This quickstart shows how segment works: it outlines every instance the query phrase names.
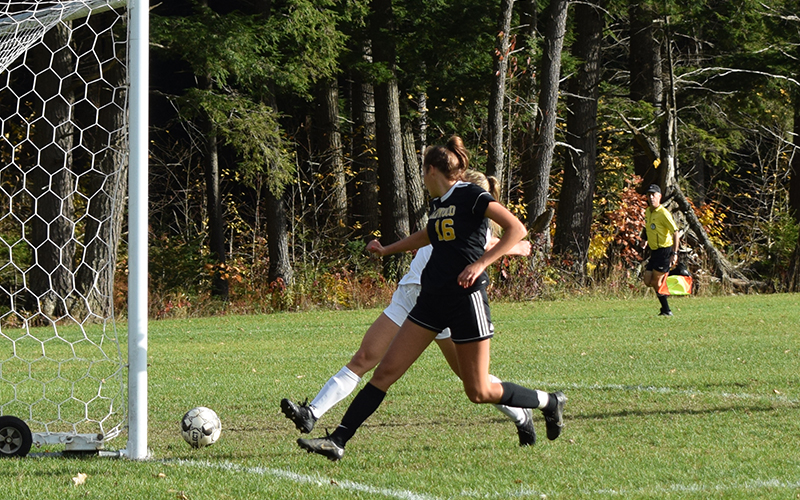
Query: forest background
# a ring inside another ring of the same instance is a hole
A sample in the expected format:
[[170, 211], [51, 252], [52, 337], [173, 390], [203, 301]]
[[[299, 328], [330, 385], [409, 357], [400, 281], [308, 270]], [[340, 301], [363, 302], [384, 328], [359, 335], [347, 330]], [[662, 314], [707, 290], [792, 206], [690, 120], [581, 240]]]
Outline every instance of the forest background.
[[[698, 293], [725, 291], [797, 291], [800, 286], [800, 156], [796, 155], [800, 126], [800, 20], [797, 0], [600, 0], [580, 1], [554, 0], [170, 0], [151, 7], [150, 305], [152, 317], [385, 305], [410, 256], [376, 260], [364, 253], [366, 242], [378, 236], [385, 245], [424, 226], [427, 201], [420, 175], [420, 155], [428, 144], [444, 144], [453, 133], [462, 136], [471, 152], [471, 166], [499, 179], [503, 202], [527, 224], [534, 250], [530, 258], [504, 258], [492, 267], [492, 296], [518, 300], [582, 293], [641, 294], [639, 238], [644, 225], [644, 191], [651, 182], [661, 185], [666, 203], [684, 232], [681, 259], [694, 275]], [[120, 301], [125, 299], [124, 258], [116, 289]]]

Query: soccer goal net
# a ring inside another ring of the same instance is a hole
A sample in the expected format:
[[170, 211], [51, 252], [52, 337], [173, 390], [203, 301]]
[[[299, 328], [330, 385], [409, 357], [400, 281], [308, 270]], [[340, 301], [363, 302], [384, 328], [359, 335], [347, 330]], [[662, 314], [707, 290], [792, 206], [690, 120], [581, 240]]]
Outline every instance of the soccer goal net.
[[[115, 278], [127, 263], [120, 256], [128, 166], [128, 20], [125, 0], [21, 1], [0, 1], [0, 454], [26, 455], [30, 445], [63, 444], [66, 450], [96, 448], [120, 433], [126, 421], [125, 367], [114, 318]], [[17, 425], [20, 420], [28, 426], [28, 435]]]

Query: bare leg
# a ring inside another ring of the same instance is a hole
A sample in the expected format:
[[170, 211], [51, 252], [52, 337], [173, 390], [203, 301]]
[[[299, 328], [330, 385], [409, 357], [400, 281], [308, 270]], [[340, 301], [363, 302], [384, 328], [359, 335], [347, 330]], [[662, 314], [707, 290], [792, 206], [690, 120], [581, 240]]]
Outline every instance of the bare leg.
[[435, 340], [452, 371], [460, 378], [457, 355], [455, 346], [453, 342], [449, 337], [444, 339], [435, 339]]
[[308, 451], [324, 455], [333, 460], [339, 460], [343, 455], [345, 445], [363, 423], [375, 412], [382, 402], [389, 387], [402, 376], [427, 347], [435, 337], [435, 333], [406, 320], [403, 324], [374, 373], [371, 380], [355, 397], [345, 413], [339, 426], [328, 437], [308, 440], [299, 438], [298, 445]]
[[346, 366], [361, 378], [379, 363], [388, 349], [393, 339], [396, 335], [400, 327], [396, 324], [383, 313], [382, 313], [369, 328], [365, 334], [358, 350], [352, 357], [350, 361]]
[[[495, 403], [494, 407], [515, 423], [520, 437], [520, 443], [522, 446], [531, 445], [535, 443], [536, 438], [534, 429], [528, 413], [524, 409], [511, 407]], [[449, 338], [444, 339], [436, 339], [436, 342], [454, 373], [460, 378], [460, 372], [458, 366], [458, 357], [454, 342]], [[500, 379], [494, 377], [490, 374], [489, 376], [492, 383], [501, 383]]]
[[400, 327], [382, 312], [368, 329], [363, 338], [360, 347], [352, 357], [349, 363], [328, 379], [309, 405], [305, 403], [295, 403], [287, 399], [281, 400], [281, 409], [285, 416], [293, 422], [302, 433], [307, 433], [314, 429], [316, 421], [335, 405], [348, 396], [355, 390], [362, 377], [379, 363]]
[[660, 294], [659, 292], [669, 274], [653, 270], [649, 270], [644, 273], [643, 278], [644, 284], [649, 287], [653, 288], [661, 305], [661, 315], [671, 315], [670, 309], [668, 304], [667, 295]]
[[666, 277], [666, 273], [661, 272], [653, 270], [646, 270], [643, 275], [643, 281], [645, 286], [653, 288], [656, 293], [658, 293], [659, 288]]
[[383, 359], [373, 375], [369, 383], [386, 393], [391, 385], [399, 379], [418, 358], [435, 337], [435, 333], [411, 322], [406, 319], [391, 344]]
[[470, 401], [477, 403], [500, 403], [503, 393], [502, 385], [491, 381], [489, 371], [491, 339], [484, 340], [455, 345], [461, 377], [465, 391]]
[[[528, 412], [532, 407], [541, 409], [545, 417], [548, 439], [553, 440], [560, 435], [563, 424], [563, 408], [566, 398], [561, 392], [549, 394], [543, 391], [534, 390], [507, 382], [493, 383], [488, 372], [491, 340], [486, 340], [456, 345], [458, 360], [465, 391], [470, 400], [475, 403], [500, 403], [511, 407], [525, 408]], [[536, 440], [531, 428], [532, 438], [529, 442], [524, 442], [521, 435], [520, 445], [533, 444]]]
[[643, 280], [643, 284], [647, 287], [651, 287], [651, 283], [653, 272], [652, 270], [645, 270], [642, 276]]

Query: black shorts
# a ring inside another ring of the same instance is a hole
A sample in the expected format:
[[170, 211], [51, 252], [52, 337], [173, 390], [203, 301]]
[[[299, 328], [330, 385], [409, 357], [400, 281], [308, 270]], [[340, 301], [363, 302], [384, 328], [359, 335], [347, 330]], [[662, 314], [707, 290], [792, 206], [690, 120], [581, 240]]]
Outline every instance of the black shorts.
[[663, 273], [669, 272], [671, 263], [671, 259], [673, 255], [673, 251], [672, 247], [664, 247], [652, 251], [651, 256], [647, 263], [646, 270], [657, 271]]
[[493, 338], [494, 329], [490, 317], [490, 312], [487, 295], [485, 289], [480, 289], [468, 295], [443, 295], [427, 293], [423, 287], [414, 307], [408, 315], [408, 319], [418, 325], [438, 333], [446, 328], [450, 328], [452, 342], [457, 343], [464, 343]]

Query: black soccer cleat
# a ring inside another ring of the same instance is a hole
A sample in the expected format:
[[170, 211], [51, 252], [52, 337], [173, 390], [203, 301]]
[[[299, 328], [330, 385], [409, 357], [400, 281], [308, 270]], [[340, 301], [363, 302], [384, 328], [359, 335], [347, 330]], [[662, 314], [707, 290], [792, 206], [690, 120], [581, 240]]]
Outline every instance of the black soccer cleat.
[[297, 440], [298, 445], [309, 453], [315, 453], [327, 457], [329, 460], [334, 461], [340, 460], [344, 454], [344, 448], [338, 445], [330, 439], [330, 435], [324, 438], [306, 439], [301, 438]]
[[519, 446], [533, 446], [536, 442], [536, 433], [534, 427], [531, 409], [523, 409], [525, 420], [522, 424], [516, 424], [519, 440]]
[[282, 413], [294, 423], [297, 429], [302, 433], [309, 433], [313, 430], [316, 420], [312, 413], [307, 400], [305, 402], [296, 404], [287, 399], [282, 399], [280, 404]]
[[558, 391], [559, 392], [550, 393], [550, 396], [556, 399], [556, 408], [550, 411], [542, 410], [545, 421], [548, 440], [554, 440], [559, 437], [563, 427], [563, 409], [567, 398], [562, 392]]
[[671, 310], [661, 310], [658, 316], [664, 316], [669, 317], [673, 316], [673, 314]]

